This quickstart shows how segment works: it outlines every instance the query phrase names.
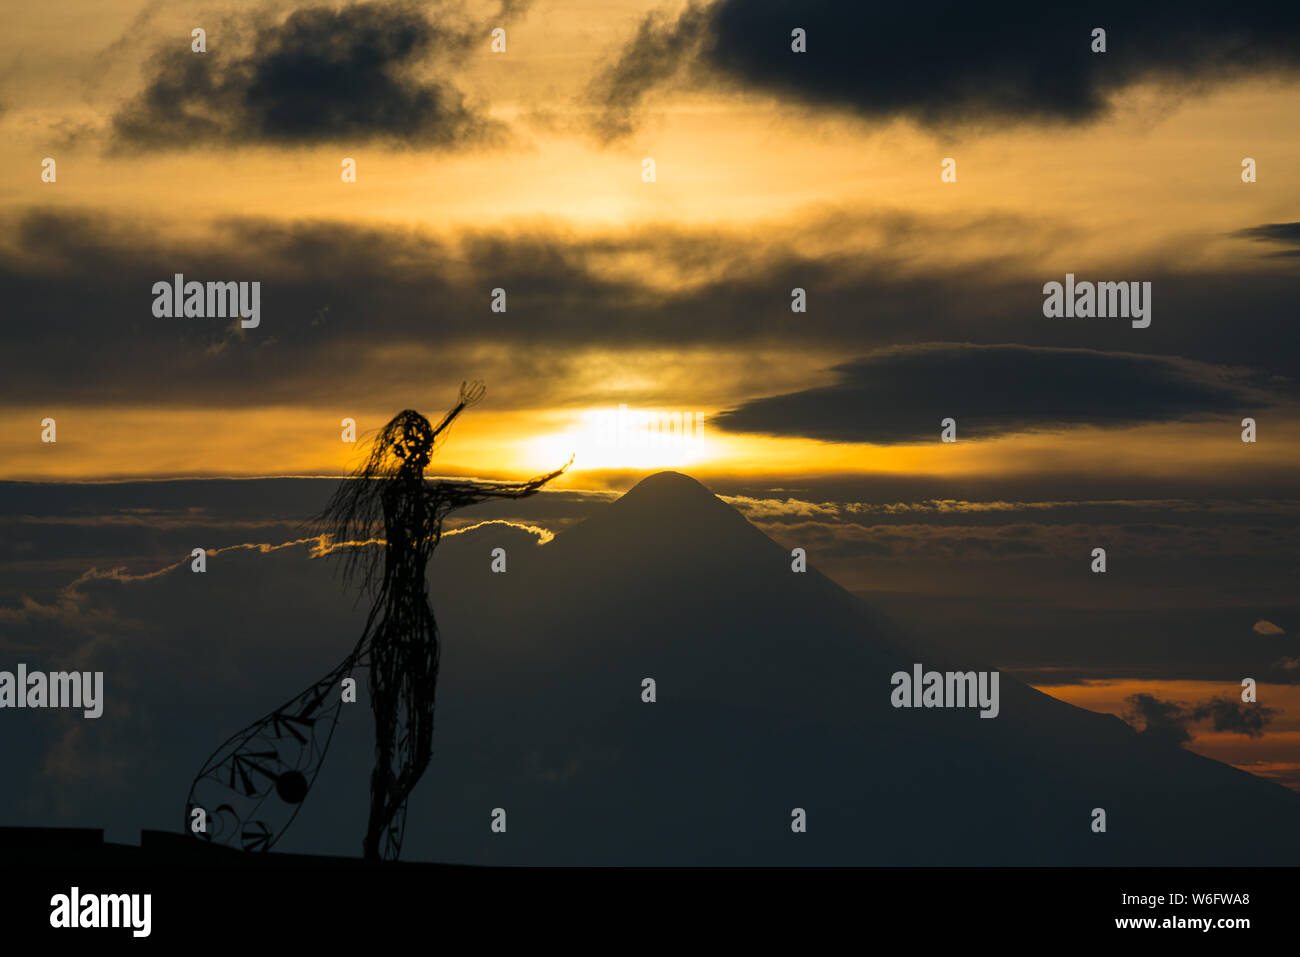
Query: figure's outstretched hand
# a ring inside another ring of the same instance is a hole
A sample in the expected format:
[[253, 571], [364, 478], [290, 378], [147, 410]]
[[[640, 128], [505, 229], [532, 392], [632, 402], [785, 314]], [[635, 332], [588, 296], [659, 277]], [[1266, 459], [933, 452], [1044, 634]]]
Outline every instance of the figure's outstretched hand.
[[468, 407], [476, 404], [481, 401], [485, 394], [485, 384], [480, 380], [476, 380], [472, 382], [462, 382], [459, 395], [459, 404]]
[[566, 463], [561, 467], [551, 472], [544, 476], [540, 476], [532, 480], [528, 485], [537, 485], [544, 484], [566, 472], [576, 459], [576, 453], [574, 453]]

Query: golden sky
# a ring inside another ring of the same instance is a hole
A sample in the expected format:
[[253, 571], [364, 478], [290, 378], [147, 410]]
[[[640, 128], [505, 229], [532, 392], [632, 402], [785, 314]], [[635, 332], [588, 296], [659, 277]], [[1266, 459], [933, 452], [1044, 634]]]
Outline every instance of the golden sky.
[[[126, 232], [218, 243], [230, 218], [287, 223], [325, 221], [419, 233], [448, 245], [543, 236], [561, 246], [587, 242], [584, 264], [606, 281], [635, 283], [650, 295], [684, 296], [725, 281], [751, 251], [781, 249], [822, 264], [871, 258], [898, 276], [973, 274], [1025, 285], [1031, 309], [1038, 284], [1064, 273], [1192, 275], [1210, 268], [1285, 274], [1290, 262], [1261, 258], [1259, 245], [1231, 234], [1257, 224], [1285, 222], [1293, 213], [1300, 173], [1300, 92], [1270, 76], [1246, 76], [1185, 95], [1142, 82], [1123, 88], [1105, 119], [1090, 124], [937, 131], [906, 118], [872, 119], [721, 84], [670, 83], [647, 94], [644, 119], [630, 137], [607, 144], [591, 133], [588, 89], [652, 9], [672, 13], [685, 5], [537, 3], [506, 19], [508, 51], [491, 53], [487, 15], [477, 40], [449, 67], [430, 62], [504, 131], [489, 142], [453, 151], [362, 139], [289, 146], [237, 140], [203, 147], [107, 149], [111, 118], [142, 89], [159, 45], [188, 45], [190, 28], [206, 24], [213, 59], [258, 17], [272, 25], [292, 10], [286, 4], [190, 9], [163, 4], [58, 2], [13, 10], [0, 50], [10, 70], [0, 81], [0, 212], [11, 221], [35, 213], [102, 215]], [[1231, 427], [1180, 424], [1002, 440], [950, 450], [927, 444], [891, 448], [717, 434], [689, 450], [608, 454], [574, 431], [601, 409], [719, 412], [751, 398], [823, 384], [845, 348], [818, 336], [801, 346], [794, 327], [783, 342], [747, 334], [738, 315], [734, 344], [609, 342], [499, 341], [484, 310], [482, 334], [453, 344], [369, 341], [358, 357], [396, 366], [387, 383], [432, 415], [447, 404], [460, 377], [486, 378], [490, 396], [445, 451], [448, 468], [522, 472], [546, 467], [567, 443], [580, 457], [574, 468], [682, 466], [728, 472], [864, 470], [991, 473], [1108, 461], [1142, 472], [1237, 469]], [[0, 395], [0, 458], [6, 478], [93, 478], [125, 475], [330, 473], [349, 454], [330, 437], [345, 414], [373, 427], [395, 407], [342, 387], [329, 407], [280, 395], [236, 408], [177, 389], [158, 390], [156, 407], [133, 396]], [[666, 257], [652, 240], [667, 233], [700, 238], [706, 253]], [[32, 441], [42, 417], [57, 414], [63, 446], [45, 450]], [[1256, 469], [1286, 466], [1283, 444], [1249, 450]], [[1294, 437], [1294, 411], [1270, 422], [1269, 439]], [[1259, 161], [1259, 182], [1242, 184], [1239, 161], [1248, 154]], [[873, 303], [861, 302], [862, 317], [834, 317], [847, 327], [870, 328]], [[984, 329], [955, 322], [942, 338], [963, 342]], [[940, 183], [939, 162], [956, 158], [958, 182]], [[357, 183], [339, 181], [344, 156], [358, 162]], [[40, 161], [57, 159], [57, 183], [41, 182]], [[6, 246], [19, 259], [33, 251], [12, 231]], [[437, 369], [421, 372], [421, 349], [438, 351]], [[641, 162], [656, 160], [657, 182], [641, 182]], [[257, 333], [274, 337], [274, 316]], [[1160, 311], [1160, 327], [1181, 320]], [[141, 321], [151, 322], [142, 290]], [[556, 376], [534, 366], [554, 361]], [[437, 267], [455, 275], [455, 258]]]

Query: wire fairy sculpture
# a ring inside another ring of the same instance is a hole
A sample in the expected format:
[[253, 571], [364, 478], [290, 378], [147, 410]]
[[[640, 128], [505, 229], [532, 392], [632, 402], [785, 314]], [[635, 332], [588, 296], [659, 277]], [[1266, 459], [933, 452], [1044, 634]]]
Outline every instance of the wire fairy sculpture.
[[[235, 734], [212, 754], [192, 783], [186, 807], [186, 828], [205, 840], [253, 851], [268, 851], [292, 824], [321, 766], [343, 706], [342, 683], [357, 668], [368, 668], [370, 699], [375, 721], [375, 763], [370, 782], [370, 808], [363, 845], [365, 860], [396, 860], [401, 852], [407, 799], [431, 760], [435, 696], [440, 654], [439, 632], [428, 597], [426, 567], [441, 538], [443, 520], [454, 510], [494, 498], [522, 498], [534, 494], [572, 464], [520, 484], [425, 479], [424, 471], [453, 420], [485, 395], [482, 383], [462, 384], [457, 403], [436, 427], [417, 411], [403, 410], [384, 426], [372, 444], [366, 461], [341, 485], [312, 525], [343, 550], [345, 582], [358, 576], [375, 599], [362, 635], [352, 652], [334, 670], [274, 711]], [[374, 540], [382, 528], [382, 544]]]

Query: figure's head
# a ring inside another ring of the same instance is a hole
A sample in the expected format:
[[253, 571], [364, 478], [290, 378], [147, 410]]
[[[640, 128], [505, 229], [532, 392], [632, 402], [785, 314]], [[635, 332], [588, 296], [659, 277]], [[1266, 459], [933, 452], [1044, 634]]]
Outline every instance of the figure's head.
[[383, 531], [390, 491], [409, 495], [424, 481], [424, 472], [442, 441], [452, 420], [464, 409], [480, 401], [485, 393], [482, 383], [462, 383], [458, 403], [435, 428], [426, 417], [411, 409], [400, 412], [384, 425], [370, 446], [365, 460], [338, 489], [325, 508], [312, 523], [336, 543], [361, 544], [346, 550], [346, 569], [348, 574], [360, 570], [368, 587], [378, 588], [383, 579], [382, 568], [385, 550], [363, 546]]
[[414, 410], [404, 410], [388, 423], [380, 437], [384, 452], [391, 452], [399, 461], [401, 471], [423, 471], [431, 460], [434, 437], [434, 430], [427, 418]]

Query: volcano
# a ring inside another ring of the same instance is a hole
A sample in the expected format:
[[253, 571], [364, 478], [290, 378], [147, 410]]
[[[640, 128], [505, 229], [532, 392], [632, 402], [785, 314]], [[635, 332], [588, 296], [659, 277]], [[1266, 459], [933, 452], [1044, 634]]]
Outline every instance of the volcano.
[[[407, 844], [414, 854], [457, 863], [613, 865], [1204, 865], [1300, 863], [1300, 794], [1221, 763], [1149, 740], [1115, 717], [1078, 709], [1001, 674], [999, 713], [989, 721], [973, 708], [899, 708], [891, 705], [891, 676], [915, 668], [991, 672], [996, 664], [973, 659], [940, 661], [813, 567], [795, 573], [790, 554], [694, 479], [667, 471], [652, 476], [544, 546], [504, 525], [489, 525], [447, 539], [431, 567], [431, 584], [445, 644], [433, 763], [413, 797]], [[489, 572], [490, 552], [507, 548], [508, 572]], [[498, 808], [509, 823], [501, 834], [486, 825]], [[644, 700], [647, 678], [654, 681], [654, 702]]]

